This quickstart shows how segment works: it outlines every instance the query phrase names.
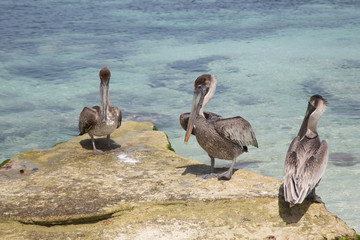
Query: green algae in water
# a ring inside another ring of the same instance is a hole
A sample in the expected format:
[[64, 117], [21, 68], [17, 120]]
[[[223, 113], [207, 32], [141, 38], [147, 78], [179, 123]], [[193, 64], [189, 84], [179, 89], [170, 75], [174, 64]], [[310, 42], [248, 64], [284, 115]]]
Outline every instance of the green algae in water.
[[63, 143], [65, 142], [59, 142], [53, 145], [53, 147], [54, 147]]

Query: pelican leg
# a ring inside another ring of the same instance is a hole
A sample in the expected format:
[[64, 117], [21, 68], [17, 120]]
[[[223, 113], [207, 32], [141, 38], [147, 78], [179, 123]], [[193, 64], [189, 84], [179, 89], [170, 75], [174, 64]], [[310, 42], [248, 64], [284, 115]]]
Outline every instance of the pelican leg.
[[214, 171], [215, 159], [213, 157], [209, 156], [211, 160], [211, 172], [210, 174], [198, 175], [198, 176], [203, 178], [206, 179], [218, 177], [218, 175], [214, 173]]
[[104, 154], [104, 152], [102, 150], [96, 149], [94, 136], [93, 135], [89, 133], [89, 135], [90, 135], [93, 147], [93, 154]]
[[311, 192], [306, 198], [309, 200], [317, 203], [321, 203], [325, 204], [322, 200], [320, 196], [316, 195], [315, 190], [315, 188], [313, 188], [313, 190]]
[[111, 144], [110, 135], [111, 134], [107, 135], [107, 141], [108, 147], [110, 150]]
[[[112, 150], [110, 151], [115, 152], [120, 152], [120, 149], [121, 145], [115, 142], [114, 141], [111, 145], [110, 135], [111, 134], [107, 135], [108, 148]], [[116, 149], [111, 149], [113, 148], [114, 148]]]
[[236, 162], [236, 158], [234, 158], [232, 163], [229, 169], [225, 172], [218, 175], [218, 179], [221, 180], [230, 180], [233, 173], [233, 169]]

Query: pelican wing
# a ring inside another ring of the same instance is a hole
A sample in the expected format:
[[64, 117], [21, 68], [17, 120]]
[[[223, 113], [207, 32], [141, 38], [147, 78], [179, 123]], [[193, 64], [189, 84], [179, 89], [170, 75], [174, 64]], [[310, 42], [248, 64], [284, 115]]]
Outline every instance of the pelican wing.
[[302, 203], [308, 194], [316, 187], [324, 173], [328, 159], [328, 147], [326, 141], [322, 141], [318, 149], [310, 150], [303, 146], [312, 146], [311, 144], [305, 145], [300, 143], [300, 137], [295, 137], [289, 148], [285, 161], [284, 172], [284, 196], [286, 201], [290, 202], [291, 206], [298, 203]]
[[[184, 113], [180, 115], [180, 124], [185, 131], [187, 130], [188, 120], [189, 122], [190, 113], [188, 112], [189, 113]], [[221, 117], [221, 116], [217, 114], [210, 112], [204, 112], [204, 115], [207, 120], [211, 121], [215, 121], [222, 118]], [[194, 129], [192, 132], [193, 136], [194, 134]], [[194, 127], [195, 129], [195, 126]]]
[[120, 109], [118, 107], [112, 106], [113, 109], [117, 117], [117, 127], [118, 129], [121, 125], [122, 119], [122, 113]]
[[305, 164], [302, 165], [298, 171], [298, 183], [297, 183], [299, 190], [299, 202], [302, 202], [305, 198], [317, 185], [320, 181], [325, 171], [327, 165], [328, 159], [328, 146], [326, 141], [322, 141], [319, 148], [316, 153], [307, 160]]
[[88, 132], [96, 123], [97, 117], [98, 117], [98, 113], [100, 110], [101, 109], [97, 106], [94, 106], [93, 108], [84, 107], [81, 113], [80, 112], [79, 123], [79, 128], [80, 134], [78, 135], [82, 135]]
[[214, 122], [218, 120], [222, 119], [222, 116], [211, 112], [204, 112], [204, 115], [206, 119], [207, 120], [211, 122]]
[[218, 134], [232, 142], [233, 142], [243, 147], [250, 145], [250, 144], [258, 148], [258, 144], [255, 135], [249, 122], [244, 119], [243, 118], [238, 116], [233, 118], [221, 119], [217, 120], [214, 124], [215, 130], [216, 130]]
[[286, 156], [284, 168], [284, 195], [285, 201], [293, 203], [297, 198], [298, 200], [298, 191], [296, 183], [296, 174], [298, 166], [297, 156], [296, 151], [300, 143], [300, 139], [297, 135], [293, 140], [290, 145]]
[[[188, 120], [189, 122], [190, 113], [188, 112], [189, 113], [184, 113], [180, 115], [180, 124], [185, 131], [187, 130]], [[192, 133], [193, 135], [193, 132]]]

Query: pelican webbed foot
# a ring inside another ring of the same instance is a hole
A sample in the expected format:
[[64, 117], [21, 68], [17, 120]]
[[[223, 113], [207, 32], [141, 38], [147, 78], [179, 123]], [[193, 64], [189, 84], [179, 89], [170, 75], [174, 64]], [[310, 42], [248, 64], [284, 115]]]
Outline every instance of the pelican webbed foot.
[[232, 161], [232, 163], [229, 169], [225, 172], [218, 175], [218, 180], [230, 180], [233, 173], [233, 169], [236, 162], [236, 158], [235, 157]]
[[99, 155], [100, 154], [105, 154], [105, 152], [103, 151], [98, 149], [94, 149], [93, 152], [93, 154]]
[[217, 175], [218, 179], [219, 180], [230, 180], [232, 175], [233, 170], [232, 168], [228, 170], [227, 171]]

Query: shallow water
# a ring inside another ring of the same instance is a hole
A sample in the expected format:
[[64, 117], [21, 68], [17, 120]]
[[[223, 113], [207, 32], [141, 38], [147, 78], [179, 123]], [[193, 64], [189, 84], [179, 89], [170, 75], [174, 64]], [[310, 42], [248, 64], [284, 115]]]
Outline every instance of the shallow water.
[[[358, 77], [360, 72], [360, 1], [354, 1], [260, 1], [175, 1], [94, 1], [17, 1], [3, 0], [0, 4], [0, 161], [10, 158], [24, 151], [36, 148], [48, 148], [59, 142], [66, 141], [78, 135], [77, 123], [79, 114], [83, 107], [100, 104], [98, 72], [106, 64], [112, 72], [110, 87], [110, 102], [121, 108], [125, 120], [153, 121], [161, 131], [166, 131], [173, 146], [178, 154], [208, 163], [208, 156], [198, 145], [193, 136], [186, 146], [183, 142], [185, 132], [179, 125], [179, 114], [190, 111], [194, 79], [205, 72], [216, 75], [218, 80], [217, 91], [206, 109], [226, 117], [239, 115], [251, 122], [259, 143], [259, 149], [250, 147], [249, 152], [238, 157], [238, 167], [281, 179], [284, 160], [288, 146], [298, 130], [306, 110], [309, 97], [314, 94], [320, 94], [329, 100], [329, 107], [319, 122], [318, 131], [321, 138], [329, 141], [330, 159], [325, 175], [317, 191], [326, 203], [327, 208], [360, 232], [360, 190], [358, 185], [360, 169], [359, 145], [360, 103], [360, 85]], [[217, 160], [218, 166], [228, 166], [230, 162]]]

